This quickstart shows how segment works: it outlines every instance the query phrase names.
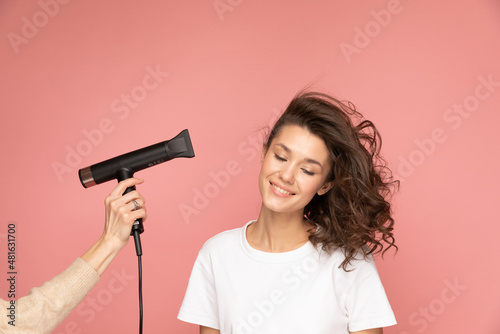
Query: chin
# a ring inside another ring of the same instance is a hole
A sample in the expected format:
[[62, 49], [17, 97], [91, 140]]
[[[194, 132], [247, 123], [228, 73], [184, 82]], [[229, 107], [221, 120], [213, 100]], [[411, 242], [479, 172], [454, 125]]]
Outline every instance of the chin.
[[274, 203], [265, 203], [264, 201], [262, 205], [264, 210], [266, 210], [270, 212], [282, 214], [292, 214], [303, 215], [303, 208], [298, 209], [282, 205], [278, 205]]

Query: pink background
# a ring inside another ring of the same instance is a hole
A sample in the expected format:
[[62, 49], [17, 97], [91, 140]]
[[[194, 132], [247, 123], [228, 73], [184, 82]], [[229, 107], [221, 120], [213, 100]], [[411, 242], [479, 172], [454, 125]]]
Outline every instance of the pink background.
[[[145, 333], [197, 333], [197, 327], [176, 319], [194, 260], [204, 241], [218, 232], [239, 226], [256, 217], [260, 206], [257, 182], [261, 135], [259, 129], [272, 122], [297, 91], [306, 86], [352, 101], [365, 116], [375, 122], [384, 137], [383, 152], [394, 172], [402, 179], [401, 190], [395, 200], [396, 236], [401, 251], [378, 260], [379, 270], [399, 324], [384, 331], [389, 334], [440, 333], [498, 333], [500, 329], [500, 262], [493, 247], [500, 233], [498, 214], [500, 71], [500, 3], [492, 0], [431, 1], [427, 0], [355, 1], [254, 1], [231, 0], [179, 1], [110, 1], [99, 2], [41, 0], [0, 2], [0, 81], [2, 182], [0, 240], [4, 245], [8, 222], [16, 222], [18, 239], [17, 262], [19, 270], [18, 293], [24, 295], [64, 269], [99, 237], [103, 223], [103, 200], [115, 185], [113, 181], [85, 191], [78, 179], [76, 170], [122, 153], [171, 138], [188, 127], [197, 156], [193, 159], [179, 159], [135, 174], [147, 181], [138, 188], [146, 198], [149, 213], [143, 240]], [[137, 259], [131, 242], [102, 277], [99, 285], [54, 333], [136, 333], [138, 325], [137, 286]], [[0, 249], [1, 277], [5, 274], [6, 248]], [[6, 298], [6, 280], [0, 279], [0, 296]], [[160, 71], [154, 78], [148, 71]]]

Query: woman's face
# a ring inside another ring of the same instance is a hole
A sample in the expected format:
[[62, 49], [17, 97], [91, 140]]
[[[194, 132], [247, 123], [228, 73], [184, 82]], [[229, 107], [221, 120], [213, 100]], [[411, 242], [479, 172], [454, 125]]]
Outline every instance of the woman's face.
[[290, 125], [283, 127], [270, 144], [268, 150], [262, 152], [262, 164], [259, 176], [259, 187], [263, 203], [266, 208], [275, 212], [303, 214], [303, 209], [316, 194], [323, 195], [331, 188], [332, 182], [324, 183], [330, 171], [329, 154], [327, 147], [322, 139], [299, 126]]

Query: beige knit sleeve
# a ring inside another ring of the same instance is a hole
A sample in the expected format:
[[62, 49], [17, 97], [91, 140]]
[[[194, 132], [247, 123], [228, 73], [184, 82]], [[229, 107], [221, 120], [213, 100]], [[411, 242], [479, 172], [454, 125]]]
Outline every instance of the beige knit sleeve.
[[0, 333], [21, 333], [32, 334], [49, 333], [55, 329], [65, 318], [83, 299], [99, 280], [99, 276], [96, 271], [80, 258], [77, 258], [68, 268], [59, 275], [49, 281], [44, 283], [41, 287], [33, 288], [28, 295], [17, 300], [15, 304], [15, 327], [9, 324], [10, 319], [3, 313], [8, 312], [6, 308], [10, 305], [8, 301], [0, 300], [0, 304], [2, 316], [0, 322]]

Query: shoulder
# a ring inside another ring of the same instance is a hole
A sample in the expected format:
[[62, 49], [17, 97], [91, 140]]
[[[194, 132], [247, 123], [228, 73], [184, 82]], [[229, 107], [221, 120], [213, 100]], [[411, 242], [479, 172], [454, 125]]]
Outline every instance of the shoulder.
[[352, 285], [370, 278], [374, 278], [378, 279], [379, 276], [375, 261], [371, 254], [366, 256], [360, 251], [356, 255], [344, 269], [341, 265], [345, 257], [341, 249], [337, 249], [332, 255], [334, 264], [333, 269], [333, 278], [344, 283], [346, 288]]
[[238, 244], [239, 240], [241, 239], [244, 232], [248, 223], [245, 226], [224, 231], [219, 233], [207, 240], [201, 248], [200, 253], [209, 253], [216, 252], [225, 251], [229, 248], [231, 248]]
[[341, 266], [346, 257], [345, 258], [345, 253], [342, 247], [337, 248], [331, 251], [326, 251], [321, 248], [321, 245], [316, 247], [321, 259], [330, 262], [333, 267], [347, 273], [356, 272], [359, 268], [359, 271], [365, 270], [367, 268], [371, 268], [375, 267], [374, 257], [370, 254], [365, 256], [361, 250], [357, 252], [351, 261], [346, 266], [345, 271]]
[[346, 267], [347, 271], [359, 272], [363, 272], [377, 270], [376, 267], [375, 261], [372, 255], [370, 254], [365, 256], [362, 252], [358, 252], [355, 256]]
[[368, 296], [378, 296], [382, 299], [386, 298], [384, 290], [376, 265], [375, 261], [372, 255], [364, 256], [362, 252], [359, 252], [344, 269], [341, 264], [345, 257], [341, 249], [336, 251], [335, 261], [333, 261], [332, 274], [333, 285], [337, 298], [344, 304], [347, 309], [351, 308], [355, 303], [356, 298], [361, 297], [368, 298]]

